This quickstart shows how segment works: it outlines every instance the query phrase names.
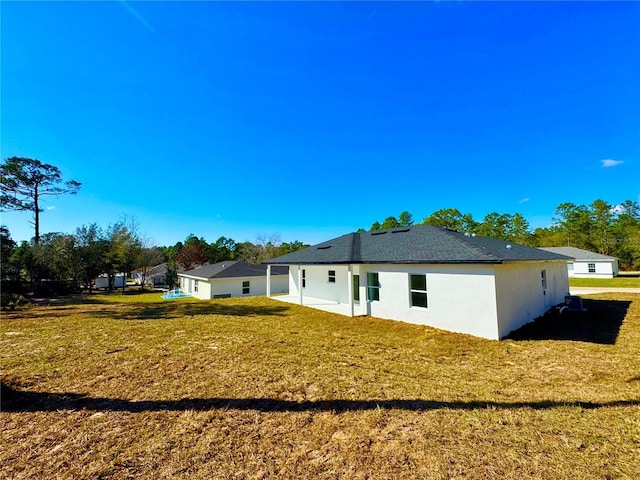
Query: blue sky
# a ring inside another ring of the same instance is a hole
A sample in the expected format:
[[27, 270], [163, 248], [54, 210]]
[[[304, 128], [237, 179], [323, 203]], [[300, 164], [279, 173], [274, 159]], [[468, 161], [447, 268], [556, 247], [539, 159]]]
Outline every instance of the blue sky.
[[[136, 218], [143, 233], [159, 244], [172, 244], [192, 233], [212, 241], [223, 235], [239, 241], [256, 241], [258, 236], [278, 235], [283, 241], [319, 242], [407, 210], [418, 220], [438, 209], [451, 207], [473, 214], [477, 221], [489, 212], [522, 213], [534, 227], [548, 225], [558, 203], [589, 203], [598, 197], [612, 203], [640, 199], [640, 5], [636, 2], [354, 2], [1, 2], [1, 149], [2, 159], [21, 155], [59, 166], [65, 178], [79, 180], [84, 186], [77, 196], [48, 197], [41, 218], [41, 232], [72, 232], [80, 225], [98, 221], [103, 227], [125, 215]], [[32, 237], [29, 213], [6, 212], [1, 217], [17, 241]]]

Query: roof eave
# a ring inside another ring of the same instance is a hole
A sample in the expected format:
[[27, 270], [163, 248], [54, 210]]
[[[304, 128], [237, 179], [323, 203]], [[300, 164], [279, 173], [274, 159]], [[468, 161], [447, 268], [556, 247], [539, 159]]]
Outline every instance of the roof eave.
[[199, 276], [191, 275], [187, 273], [181, 272], [183, 273], [178, 272], [177, 275], [179, 276], [183, 276], [199, 280], [208, 280], [212, 278], [214, 277], [203, 277]]
[[503, 260], [428, 260], [405, 260], [404, 261], [390, 260], [360, 261], [316, 261], [300, 262], [274, 263], [270, 265], [341, 265], [364, 265], [387, 264], [395, 264], [399, 265], [410, 264], [454, 264], [458, 265], [463, 264], [498, 264], [503, 263]]

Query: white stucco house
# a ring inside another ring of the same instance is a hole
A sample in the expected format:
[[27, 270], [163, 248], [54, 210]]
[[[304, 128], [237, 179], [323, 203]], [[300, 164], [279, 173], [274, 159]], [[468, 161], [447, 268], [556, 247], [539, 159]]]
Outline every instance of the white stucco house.
[[542, 247], [541, 249], [546, 251], [565, 255], [573, 258], [567, 261], [568, 274], [570, 277], [591, 278], [612, 278], [618, 275], [619, 271], [618, 259], [614, 257], [573, 247]]
[[[243, 261], [226, 261], [203, 266], [191, 270], [178, 272], [179, 286], [181, 291], [199, 299], [206, 299], [265, 295], [267, 282], [266, 274], [267, 266], [250, 264]], [[288, 267], [279, 267], [272, 272], [271, 285], [272, 293], [287, 293], [289, 288]]]
[[[444, 228], [423, 225], [411, 227], [349, 234], [264, 262], [270, 266], [266, 275], [269, 283], [271, 269], [278, 265], [289, 266], [289, 294], [273, 298], [354, 317], [365, 315], [420, 324], [490, 339], [499, 339], [564, 301], [569, 289], [566, 263], [568, 258], [562, 255], [495, 239], [475, 236]], [[267, 288], [267, 296], [273, 292]]]
[[[107, 289], [109, 286], [109, 278], [106, 273], [99, 276], [95, 279], [95, 288], [100, 289]], [[117, 273], [114, 278], [113, 288], [123, 288], [126, 284], [126, 278], [124, 273]]]

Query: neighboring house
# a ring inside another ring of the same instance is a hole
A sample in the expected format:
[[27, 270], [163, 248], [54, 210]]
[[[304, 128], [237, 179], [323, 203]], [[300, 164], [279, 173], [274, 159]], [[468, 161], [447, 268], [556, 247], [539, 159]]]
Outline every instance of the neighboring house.
[[573, 247], [542, 247], [541, 249], [546, 251], [560, 254], [572, 257], [567, 263], [569, 277], [594, 278], [612, 278], [618, 275], [619, 269], [617, 258]]
[[491, 238], [478, 237], [448, 229], [424, 225], [412, 227], [349, 234], [264, 262], [272, 269], [276, 265], [289, 265], [289, 295], [275, 298], [349, 316], [367, 315], [425, 325], [491, 339], [500, 339], [515, 329], [543, 314], [553, 306], [562, 303], [569, 290], [565, 256]]
[[[225, 261], [178, 273], [180, 290], [200, 299], [206, 299], [245, 296], [266, 295], [267, 278], [266, 274], [267, 266], [250, 264], [243, 261]], [[271, 292], [280, 293], [288, 293], [289, 284], [287, 267], [281, 267], [272, 270], [270, 282]]]
[[[100, 289], [107, 289], [109, 286], [109, 279], [107, 274], [102, 274], [95, 279], [95, 288]], [[123, 272], [115, 275], [114, 281], [113, 288], [123, 288], [126, 283], [126, 278]]]
[[[144, 281], [146, 286], [150, 286], [154, 288], [165, 287], [166, 285], [167, 262], [160, 264], [155, 266], [147, 270]], [[140, 271], [136, 271], [134, 274], [134, 278], [136, 278], [136, 282], [139, 286], [142, 280], [142, 275]], [[178, 265], [178, 273], [183, 272], [184, 270], [183, 266]]]

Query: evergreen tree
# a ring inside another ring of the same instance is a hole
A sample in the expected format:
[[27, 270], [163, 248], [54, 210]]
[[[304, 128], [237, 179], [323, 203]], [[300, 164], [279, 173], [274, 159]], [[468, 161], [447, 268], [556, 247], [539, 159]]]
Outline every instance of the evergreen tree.
[[43, 163], [36, 159], [17, 157], [12, 157], [5, 160], [5, 163], [0, 166], [0, 186], [2, 210], [25, 211], [31, 211], [35, 217], [33, 222], [35, 231], [34, 243], [38, 244], [40, 240], [40, 213], [44, 211], [41, 207], [41, 197], [53, 195], [76, 194], [82, 185], [73, 179], [63, 183], [60, 170], [55, 166]]

